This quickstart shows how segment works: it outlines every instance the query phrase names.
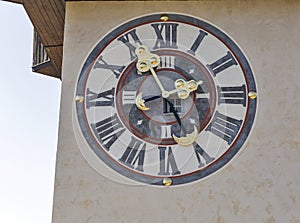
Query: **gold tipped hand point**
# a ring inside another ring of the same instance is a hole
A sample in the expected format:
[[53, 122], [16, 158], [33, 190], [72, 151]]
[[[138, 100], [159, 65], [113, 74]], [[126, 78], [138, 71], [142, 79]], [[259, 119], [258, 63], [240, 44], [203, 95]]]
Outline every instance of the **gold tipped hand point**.
[[193, 143], [197, 140], [198, 132], [197, 128], [194, 124], [194, 131], [192, 133], [188, 134], [184, 137], [178, 137], [173, 134], [173, 138], [176, 143], [183, 146], [187, 146], [192, 144]]
[[142, 94], [143, 94], [142, 92], [138, 94], [135, 101], [136, 105], [138, 108], [138, 109], [146, 111], [144, 110], [150, 110], [150, 108], [146, 107], [145, 102], [146, 101], [142, 99]]

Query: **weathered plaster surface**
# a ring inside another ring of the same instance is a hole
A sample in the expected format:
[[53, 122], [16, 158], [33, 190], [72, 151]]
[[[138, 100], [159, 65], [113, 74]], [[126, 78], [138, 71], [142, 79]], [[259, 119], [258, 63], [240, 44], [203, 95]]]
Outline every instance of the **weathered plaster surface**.
[[[63, 68], [63, 82], [59, 138], [53, 216], [53, 223], [146, 222], [176, 222], [180, 223], [203, 222], [264, 222], [268, 223], [279, 222], [300, 223], [300, 136], [300, 118], [299, 75], [300, 65], [299, 60], [300, 40], [300, 1], [258, 1], [219, 1], [157, 2], [144, 1], [138, 2], [95, 2], [67, 2]], [[179, 12], [193, 15], [210, 21], [227, 32], [242, 47], [251, 63], [257, 79], [259, 94], [259, 107], [255, 127], [243, 151], [223, 169], [205, 180], [178, 188], [162, 188], [130, 186], [116, 183], [105, 178], [92, 169], [80, 152], [74, 136], [72, 120], [72, 107], [76, 78], [86, 57], [99, 38], [120, 23], [137, 16], [149, 13], [166, 11]]]

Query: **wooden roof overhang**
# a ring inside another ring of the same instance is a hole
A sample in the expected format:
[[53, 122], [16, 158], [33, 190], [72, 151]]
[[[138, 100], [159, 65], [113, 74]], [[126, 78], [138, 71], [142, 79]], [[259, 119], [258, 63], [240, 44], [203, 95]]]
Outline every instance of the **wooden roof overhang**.
[[5, 0], [5, 1], [22, 4], [32, 23], [35, 29], [50, 60], [45, 61], [44, 63], [38, 64], [33, 64], [33, 71], [51, 76], [58, 78], [61, 78], [63, 47], [64, 26], [65, 18], [65, 0]]

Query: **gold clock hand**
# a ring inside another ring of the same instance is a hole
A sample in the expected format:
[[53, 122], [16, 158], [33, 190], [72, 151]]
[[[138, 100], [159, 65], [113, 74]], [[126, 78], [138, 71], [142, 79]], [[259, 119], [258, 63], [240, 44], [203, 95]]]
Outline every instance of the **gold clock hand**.
[[144, 110], [148, 110], [151, 108], [149, 108], [145, 105], [145, 101], [142, 97], [143, 92], [142, 94], [142, 92], [138, 94], [135, 101], [136, 105], [138, 109], [142, 110], [146, 111]]
[[165, 90], [160, 81], [156, 73], [152, 67], [150, 67], [150, 71], [155, 80], [161, 91], [163, 99], [164, 98], [168, 98], [170, 94], [169, 93], [169, 92]]
[[185, 80], [181, 79], [177, 79], [175, 82], [175, 89], [171, 91], [167, 92], [169, 93], [169, 95], [176, 93], [177, 93], [179, 98], [182, 99], [186, 99], [189, 95], [192, 92], [196, 90], [197, 90], [198, 86], [204, 82], [201, 80], [200, 79], [197, 83], [195, 80], [191, 80], [187, 82]]
[[150, 71], [161, 91], [162, 95], [162, 97], [166, 98], [170, 96], [169, 95], [167, 91], [165, 90], [158, 77], [154, 69], [154, 68], [158, 66], [160, 62], [160, 57], [157, 55], [150, 52], [147, 46], [143, 45], [137, 44], [137, 48], [136, 48], [135, 52], [138, 58], [138, 62], [137, 62], [136, 66], [139, 72], [143, 73], [149, 71], [150, 69]]
[[182, 99], [186, 99], [189, 95], [189, 94], [197, 89], [198, 85], [202, 84], [204, 82], [200, 80], [197, 82], [193, 80], [186, 82], [185, 80], [181, 79], [177, 79], [175, 82], [175, 89], [170, 91], [166, 91], [160, 81], [154, 69], [154, 68], [158, 66], [160, 62], [160, 57], [157, 55], [150, 52], [147, 46], [138, 44], [136, 49], [135, 52], [138, 58], [138, 60], [136, 66], [139, 72], [142, 73], [146, 72], [150, 70], [151, 73], [154, 78], [154, 79], [161, 91], [162, 95], [163, 98], [167, 98], [172, 94], [177, 93], [179, 98]]
[[185, 135], [187, 136], [181, 137], [177, 137], [177, 136], [173, 134], [172, 136], [173, 136], [174, 141], [180, 145], [187, 146], [192, 144], [193, 143], [197, 140], [198, 131], [196, 126], [194, 124], [194, 131], [192, 133]]
[[143, 98], [142, 94], [143, 94], [142, 92], [138, 94], [135, 100], [136, 106], [141, 110], [150, 110], [150, 108], [149, 108], [145, 105], [145, 101], [146, 102], [150, 101], [155, 100], [162, 97], [161, 95], [150, 96]]

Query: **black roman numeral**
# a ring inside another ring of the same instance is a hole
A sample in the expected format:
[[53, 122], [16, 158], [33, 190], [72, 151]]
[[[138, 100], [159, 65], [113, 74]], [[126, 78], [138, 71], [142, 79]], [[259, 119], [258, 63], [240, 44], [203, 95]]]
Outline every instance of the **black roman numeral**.
[[226, 116], [216, 111], [215, 115], [211, 123], [207, 128], [206, 131], [211, 131], [212, 133], [226, 141], [228, 144], [232, 143], [240, 128], [242, 123], [242, 120], [238, 120], [228, 116]]
[[108, 152], [110, 148], [113, 143], [119, 138], [122, 133], [124, 133], [125, 129], [118, 118], [116, 114], [96, 123], [95, 124], [91, 124], [92, 128], [100, 141]]
[[102, 92], [98, 93], [96, 93], [87, 88], [86, 105], [87, 109], [91, 108], [89, 107], [104, 106], [114, 106], [114, 96], [115, 88]]
[[104, 60], [102, 54], [99, 58], [99, 59], [96, 63], [94, 67], [94, 69], [99, 68], [103, 69], [107, 69], [111, 70], [114, 74], [116, 78], [119, 78], [120, 75], [125, 67], [126, 66], [111, 65], [109, 64]]
[[210, 69], [214, 76], [215, 76], [222, 71], [234, 65], [237, 65], [237, 63], [236, 61], [230, 52], [228, 50], [227, 54], [213, 63], [206, 66]]
[[[122, 156], [119, 160], [120, 161], [133, 169], [135, 169], [143, 172], [143, 168], [146, 148], [146, 144], [145, 142], [142, 146], [142, 142], [133, 137], [131, 137], [131, 140], [128, 146]], [[133, 167], [136, 165], [136, 168]], [[137, 161], [137, 166], [136, 164]]]
[[[198, 145], [195, 141], [193, 144], [195, 154], [199, 164], [198, 167], [200, 168], [204, 166], [204, 165], [209, 163], [213, 161], [215, 159], [211, 157], [203, 150], [204, 149], [199, 146], [201, 145]], [[202, 162], [202, 160], [203, 158], [205, 161], [205, 163]], [[200, 158], [202, 157], [202, 159]]]
[[167, 147], [158, 147], [159, 151], [160, 165], [160, 172], [157, 174], [162, 175], [170, 175], [170, 166], [172, 170], [172, 175], [180, 174], [180, 172], [178, 169], [171, 147], [168, 147], [168, 151], [166, 155], [166, 153]]
[[187, 51], [193, 55], [195, 55], [196, 50], [198, 49], [205, 36], [207, 35], [207, 33], [201, 30], [199, 30], [199, 34], [191, 47], [190, 50]]
[[135, 52], [136, 46], [134, 46], [131, 42], [130, 44], [130, 39], [133, 39], [135, 43], [138, 43], [142, 45], [142, 44], [136, 33], [136, 29], [134, 29], [124, 35], [118, 38], [118, 40], [122, 42], [128, 47], [130, 54], [131, 60], [133, 60], [136, 56]]
[[241, 85], [243, 86], [224, 87], [217, 86], [218, 96], [219, 99], [218, 104], [224, 103], [233, 104], [242, 104], [245, 108], [246, 104], [246, 89], [245, 85]]
[[177, 43], [177, 28], [178, 24], [174, 23], [158, 23], [156, 24], [151, 24], [152, 28], [153, 27], [156, 34], [157, 38], [155, 45], [154, 45], [153, 49], [164, 48], [178, 48]]

